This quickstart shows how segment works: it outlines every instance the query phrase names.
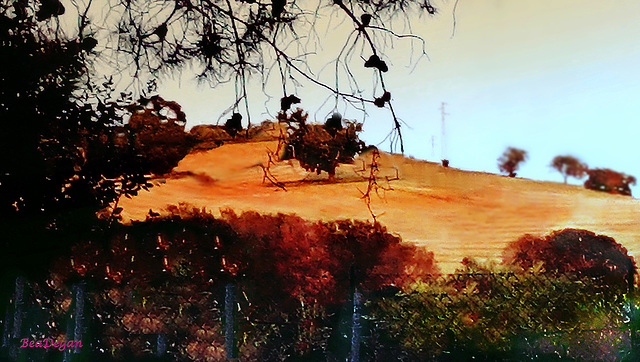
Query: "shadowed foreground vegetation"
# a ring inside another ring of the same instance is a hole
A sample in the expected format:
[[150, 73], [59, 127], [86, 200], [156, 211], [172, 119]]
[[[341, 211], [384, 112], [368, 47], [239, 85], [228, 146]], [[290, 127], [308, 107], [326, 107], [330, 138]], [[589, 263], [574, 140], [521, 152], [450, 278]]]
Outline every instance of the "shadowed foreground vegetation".
[[[73, 311], [74, 283], [81, 281], [88, 284], [90, 305], [95, 316], [89, 328], [96, 342], [84, 352], [91, 354], [101, 349], [114, 358], [127, 360], [140, 357], [145, 351], [137, 335], [164, 334], [172, 344], [171, 353], [178, 360], [200, 360], [217, 357], [222, 350], [218, 296], [222, 288], [230, 282], [238, 286], [247, 319], [239, 322], [243, 358], [253, 359], [267, 355], [277, 359], [286, 355], [304, 355], [328, 343], [326, 332], [336, 322], [337, 312], [350, 297], [350, 285], [354, 280], [373, 290], [405, 280], [399, 276], [412, 272], [429, 276], [439, 274], [432, 254], [403, 242], [379, 224], [355, 221], [309, 222], [292, 215], [262, 215], [252, 212], [239, 215], [226, 210], [219, 219], [204, 211], [184, 207], [174, 207], [170, 216], [127, 225], [115, 224], [85, 235], [73, 245], [69, 254], [55, 261], [47, 280], [33, 284], [33, 294], [38, 301], [31, 308], [45, 310], [50, 324], [31, 322], [30, 331], [42, 337], [66, 338], [65, 321]], [[279, 325], [299, 326], [286, 337], [278, 335]], [[287, 345], [274, 349], [272, 339], [285, 338]], [[265, 323], [273, 325], [271, 329], [258, 328]]]
[[[239, 215], [227, 210], [218, 219], [207, 212], [182, 205], [171, 209], [170, 215], [128, 225], [97, 225], [93, 232], [83, 234], [65, 256], [57, 259], [45, 280], [33, 280], [27, 284], [23, 307], [27, 312], [21, 328], [33, 338], [71, 339], [73, 322], [77, 326], [79, 300], [83, 300], [82, 338], [85, 344], [79, 356], [127, 361], [148, 358], [175, 360], [217, 360], [225, 358], [225, 302], [231, 285], [234, 296], [235, 353], [243, 360], [341, 360], [353, 355], [355, 342], [360, 360], [458, 360], [472, 357], [493, 360], [560, 357], [581, 359], [634, 357], [636, 318], [634, 283], [635, 262], [615, 240], [583, 230], [562, 230], [540, 239], [528, 235], [511, 244], [501, 265], [485, 265], [466, 259], [457, 273], [441, 276], [432, 254], [388, 233], [382, 225], [356, 221], [310, 222], [293, 215], [261, 215], [251, 211]], [[19, 355], [37, 359], [63, 352], [22, 348]], [[79, 289], [87, 292], [78, 300]]]

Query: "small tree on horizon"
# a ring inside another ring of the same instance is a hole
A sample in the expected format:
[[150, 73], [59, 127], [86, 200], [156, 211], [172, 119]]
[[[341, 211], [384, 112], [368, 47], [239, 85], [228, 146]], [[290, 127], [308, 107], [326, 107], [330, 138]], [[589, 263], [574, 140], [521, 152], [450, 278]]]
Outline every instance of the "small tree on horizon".
[[503, 154], [498, 160], [498, 167], [501, 172], [506, 173], [511, 177], [515, 177], [516, 175], [515, 171], [518, 169], [520, 164], [526, 160], [528, 156], [526, 151], [512, 147], [508, 147]]
[[578, 159], [574, 157], [569, 155], [561, 156], [560, 155], [553, 158], [551, 165], [552, 167], [563, 175], [564, 179], [564, 183], [567, 184], [567, 178], [570, 176], [579, 179], [583, 178], [587, 174], [588, 168], [587, 164], [583, 163]]

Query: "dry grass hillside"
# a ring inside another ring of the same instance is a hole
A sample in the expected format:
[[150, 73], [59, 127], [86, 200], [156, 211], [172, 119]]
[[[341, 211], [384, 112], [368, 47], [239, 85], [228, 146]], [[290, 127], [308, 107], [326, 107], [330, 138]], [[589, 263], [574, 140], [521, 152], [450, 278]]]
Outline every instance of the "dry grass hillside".
[[[444, 272], [453, 272], [464, 257], [474, 257], [480, 260], [499, 260], [506, 244], [526, 233], [545, 234], [553, 230], [569, 227], [582, 228], [613, 237], [627, 248], [632, 255], [640, 255], [640, 201], [629, 197], [612, 195], [556, 183], [509, 178], [493, 174], [463, 171], [401, 156], [382, 153], [379, 163], [381, 184], [385, 176], [399, 175], [399, 179], [388, 183], [393, 189], [372, 197], [372, 207], [380, 222], [405, 241], [422, 245], [432, 251]], [[228, 144], [212, 150], [189, 154], [178, 166], [174, 176], [158, 181], [158, 186], [132, 199], [121, 201], [125, 220], [144, 220], [150, 209], [159, 213], [169, 205], [184, 202], [216, 212], [227, 207], [237, 211], [254, 210], [264, 213], [295, 213], [305, 218], [326, 220], [347, 218], [372, 219], [361, 197], [367, 186], [363, 165], [371, 162], [371, 154], [362, 155], [353, 165], [341, 165], [337, 173], [337, 183], [325, 183], [326, 175], [310, 175], [294, 162], [283, 162], [271, 167], [272, 172], [286, 187], [286, 192], [263, 180], [262, 165], [268, 160], [266, 149], [275, 150], [277, 144], [274, 140], [260, 142]]]

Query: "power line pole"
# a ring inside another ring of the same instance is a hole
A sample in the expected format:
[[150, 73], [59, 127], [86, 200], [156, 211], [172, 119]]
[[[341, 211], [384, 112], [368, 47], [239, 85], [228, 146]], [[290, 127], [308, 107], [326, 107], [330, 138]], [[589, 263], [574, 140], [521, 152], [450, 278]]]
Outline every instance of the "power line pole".
[[445, 109], [446, 103], [442, 102], [440, 107], [441, 111], [441, 159], [444, 160], [446, 159], [446, 145], [445, 138], [446, 140], [445, 125], [445, 118], [448, 113], [446, 113]]
[[435, 158], [435, 137], [433, 134], [431, 137], [432, 150], [431, 154], [431, 158]]

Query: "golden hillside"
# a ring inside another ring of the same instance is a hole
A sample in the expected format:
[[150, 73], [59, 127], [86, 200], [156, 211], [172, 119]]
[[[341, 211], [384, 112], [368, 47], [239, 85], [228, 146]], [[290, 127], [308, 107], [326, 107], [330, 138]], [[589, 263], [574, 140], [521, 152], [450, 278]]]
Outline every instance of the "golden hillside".
[[[399, 178], [387, 184], [393, 189], [372, 197], [372, 207], [380, 222], [407, 242], [423, 245], [432, 251], [444, 272], [453, 272], [464, 257], [474, 257], [480, 260], [499, 260], [506, 244], [526, 233], [545, 234], [553, 230], [569, 227], [582, 228], [613, 237], [627, 248], [632, 255], [640, 255], [640, 201], [627, 197], [586, 190], [581, 187], [522, 179], [514, 179], [493, 174], [463, 171], [398, 155], [381, 153], [379, 180], [385, 186], [384, 176], [395, 177], [397, 171]], [[160, 182], [158, 186], [134, 198], [121, 200], [125, 220], [144, 220], [150, 208], [159, 213], [168, 205], [184, 202], [216, 212], [227, 207], [237, 211], [254, 210], [264, 213], [295, 213], [307, 219], [324, 220], [348, 218], [372, 219], [361, 197], [367, 186], [363, 165], [371, 162], [372, 154], [364, 154], [352, 165], [341, 165], [337, 173], [338, 182], [331, 184], [324, 181], [326, 175], [309, 174], [293, 162], [283, 162], [271, 167], [272, 172], [286, 187], [286, 192], [263, 180], [262, 164], [268, 162], [267, 149], [276, 150], [277, 143], [273, 141], [229, 144], [209, 151], [189, 154], [177, 167], [176, 175]]]

